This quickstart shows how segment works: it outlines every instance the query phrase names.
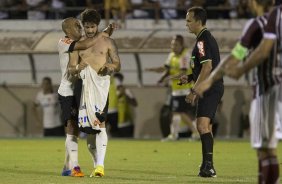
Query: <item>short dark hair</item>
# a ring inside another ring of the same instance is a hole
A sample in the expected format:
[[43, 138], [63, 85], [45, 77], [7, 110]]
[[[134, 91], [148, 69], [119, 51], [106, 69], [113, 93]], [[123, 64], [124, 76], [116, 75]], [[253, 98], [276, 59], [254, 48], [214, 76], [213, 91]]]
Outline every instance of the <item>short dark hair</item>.
[[184, 45], [184, 37], [181, 35], [178, 34], [176, 35], [172, 38], [180, 42], [181, 45]]
[[88, 9], [84, 10], [81, 14], [81, 18], [82, 24], [85, 24], [86, 22], [95, 23], [97, 25], [99, 25], [101, 18], [100, 14], [95, 10], [93, 9]]
[[197, 22], [198, 21], [200, 20], [202, 24], [202, 25], [206, 25], [207, 17], [207, 15], [206, 10], [201, 7], [193, 7], [187, 10], [189, 11], [186, 12], [194, 12], [194, 18]]

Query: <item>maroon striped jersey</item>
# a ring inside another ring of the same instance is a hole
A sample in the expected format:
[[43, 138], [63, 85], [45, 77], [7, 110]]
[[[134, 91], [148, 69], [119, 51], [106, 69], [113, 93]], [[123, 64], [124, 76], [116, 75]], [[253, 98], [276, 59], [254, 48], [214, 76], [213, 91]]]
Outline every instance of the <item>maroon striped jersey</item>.
[[271, 51], [270, 55], [269, 55], [267, 63], [264, 63], [265, 67], [260, 69], [262, 70], [260, 74], [263, 76], [262, 81], [259, 81], [259, 84], [263, 86], [266, 89], [282, 82], [282, 73], [281, 42], [282, 27], [281, 20], [281, 16], [282, 16], [281, 12], [282, 6], [276, 6], [271, 12], [268, 17], [267, 25], [264, 28], [264, 32], [263, 37], [266, 39], [273, 39], [274, 41], [274, 46]]
[[[249, 52], [253, 51], [259, 44], [263, 37], [264, 29], [267, 23], [267, 15], [265, 14], [264, 16], [260, 16], [252, 19], [247, 22], [243, 30], [242, 37], [241, 35], [240, 43], [243, 47], [247, 48]], [[268, 64], [267, 61], [265, 61], [257, 67], [253, 69], [253, 77], [254, 92], [254, 96], [262, 94], [266, 91], [268, 87], [263, 83], [258, 82], [260, 81], [266, 81], [267, 77], [261, 73], [265, 72], [264, 71], [263, 68], [266, 69], [268, 68]]]

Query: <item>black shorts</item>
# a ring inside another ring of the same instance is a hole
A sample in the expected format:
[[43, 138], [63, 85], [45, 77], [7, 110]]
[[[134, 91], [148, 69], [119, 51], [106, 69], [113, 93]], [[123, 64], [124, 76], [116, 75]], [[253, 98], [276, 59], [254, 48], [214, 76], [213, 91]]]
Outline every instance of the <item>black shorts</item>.
[[44, 128], [44, 135], [45, 137], [50, 136], [65, 136], [65, 133], [64, 126], [58, 126], [60, 127], [48, 128]]
[[108, 95], [105, 107], [104, 107], [103, 111], [106, 115], [106, 118], [108, 113], [109, 99], [109, 95]]
[[112, 135], [117, 133], [118, 129], [118, 112], [114, 112], [112, 113], [108, 113], [107, 116], [107, 122], [110, 126], [110, 130], [109, 130]]
[[82, 89], [82, 79], [79, 79], [75, 81], [74, 86], [74, 92], [75, 100], [78, 107], [80, 104], [81, 95]]
[[218, 84], [211, 87], [206, 93], [205, 91], [203, 98], [200, 98], [198, 101], [197, 106], [196, 117], [207, 117], [211, 119], [211, 123], [212, 123], [216, 113], [217, 107], [222, 97], [224, 92], [224, 88], [223, 84]]
[[172, 96], [171, 99], [171, 104], [172, 112], [182, 112], [187, 113], [191, 115], [194, 115], [196, 110], [196, 107], [191, 105], [192, 104], [188, 104], [185, 100], [185, 97], [187, 96]]
[[62, 114], [62, 118], [65, 125], [66, 126], [67, 126], [67, 122], [68, 120], [72, 120], [77, 121], [78, 119], [78, 108], [76, 104], [75, 97], [73, 96], [66, 96], [66, 97], [59, 95], [59, 100], [61, 108]]

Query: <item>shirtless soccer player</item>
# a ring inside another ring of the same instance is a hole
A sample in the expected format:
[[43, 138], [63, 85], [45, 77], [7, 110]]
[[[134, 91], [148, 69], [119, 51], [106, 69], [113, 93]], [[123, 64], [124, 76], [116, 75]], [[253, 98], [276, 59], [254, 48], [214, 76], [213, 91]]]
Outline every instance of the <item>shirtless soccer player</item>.
[[[83, 81], [83, 85], [79, 111], [79, 126], [83, 129], [88, 129], [96, 130], [92, 132], [86, 130], [87, 136], [87, 145], [93, 159], [94, 169], [90, 176], [100, 177], [104, 176], [104, 161], [108, 139], [105, 127], [105, 122], [108, 105], [108, 97], [110, 82], [110, 75], [114, 72], [118, 72], [120, 69], [120, 60], [118, 54], [117, 47], [114, 41], [108, 37], [100, 37], [97, 41], [95, 45], [83, 51], [71, 53], [70, 73], [78, 73], [73, 69], [78, 67], [82, 63], [89, 65], [79, 73]], [[98, 33], [98, 26], [100, 22], [100, 16], [96, 10], [88, 9], [81, 13], [82, 22], [85, 32], [87, 38], [95, 37]], [[100, 133], [95, 134], [95, 131]]]
[[[68, 76], [67, 67], [69, 63], [69, 52], [74, 51], [72, 50], [86, 49], [94, 45], [97, 40], [98, 39], [103, 36], [107, 36], [112, 33], [113, 29], [111, 25], [105, 30], [107, 33], [102, 32], [94, 38], [85, 39], [85, 40], [77, 42], [81, 37], [81, 28], [80, 24], [78, 20], [74, 18], [68, 18], [63, 20], [62, 25], [62, 29], [66, 35], [58, 41], [58, 47], [62, 76], [60, 86], [58, 90], [59, 95], [59, 99], [62, 111], [62, 114], [66, 129], [66, 139], [65, 143], [66, 153], [66, 157], [64, 166], [62, 174], [64, 176], [69, 176], [80, 177], [84, 176], [80, 169], [78, 162], [78, 142], [77, 138], [78, 134], [77, 115], [77, 111], [78, 107], [75, 103], [73, 91], [73, 84], [70, 80]], [[78, 71], [88, 66], [82, 63], [78, 67]]]

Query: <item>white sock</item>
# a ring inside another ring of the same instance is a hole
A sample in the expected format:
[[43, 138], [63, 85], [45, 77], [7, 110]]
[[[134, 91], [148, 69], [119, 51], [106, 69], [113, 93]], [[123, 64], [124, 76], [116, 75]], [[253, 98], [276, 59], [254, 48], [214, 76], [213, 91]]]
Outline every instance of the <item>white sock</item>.
[[96, 141], [97, 157], [97, 165], [102, 166], [104, 166], [104, 160], [105, 158], [107, 145], [108, 139], [106, 131], [106, 128], [100, 128], [101, 132], [96, 135]]
[[63, 170], [70, 170], [72, 168], [71, 165], [68, 152], [66, 144], [66, 141], [65, 143], [65, 157], [64, 166]]
[[69, 153], [67, 149], [67, 145], [65, 143], [65, 146], [66, 150], [65, 155], [64, 170], [70, 170], [71, 169], [71, 165], [70, 160]]
[[178, 138], [179, 128], [181, 121], [181, 116], [177, 114], [178, 115], [173, 115], [172, 122], [170, 126], [170, 131], [173, 136], [173, 137]]
[[97, 161], [97, 156], [96, 141], [96, 135], [87, 134], [87, 147], [91, 155], [93, 161], [93, 165], [95, 169]]
[[78, 166], [78, 141], [77, 136], [73, 135], [67, 134], [66, 143], [67, 151], [68, 151], [72, 167], [74, 167]]

